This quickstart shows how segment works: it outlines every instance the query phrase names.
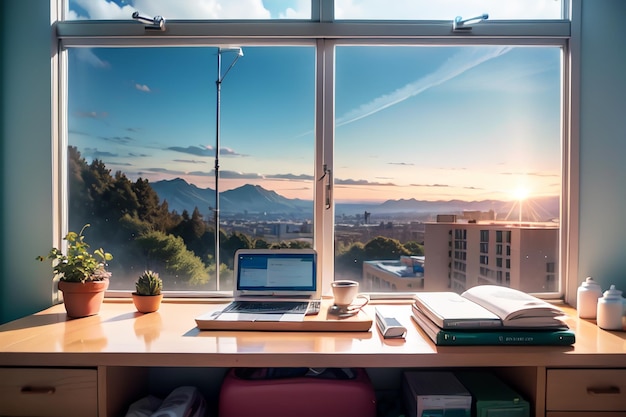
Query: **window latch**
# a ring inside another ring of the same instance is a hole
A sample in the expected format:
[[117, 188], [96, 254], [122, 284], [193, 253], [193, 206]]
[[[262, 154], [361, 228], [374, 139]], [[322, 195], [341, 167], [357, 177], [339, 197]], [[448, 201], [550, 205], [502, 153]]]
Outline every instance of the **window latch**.
[[165, 23], [165, 19], [161, 16], [156, 16], [152, 18], [145, 17], [140, 15], [136, 10], [132, 15], [133, 19], [143, 23], [146, 25], [145, 28], [146, 31], [156, 31], [154, 30], [164, 31], [166, 30]]
[[452, 23], [452, 32], [468, 32], [472, 30], [472, 25], [483, 21], [488, 19], [489, 15], [486, 13], [482, 14], [482, 15], [467, 19], [463, 19], [461, 16], [457, 16]]
[[323, 175], [319, 179], [320, 182], [327, 176], [327, 180], [325, 188], [325, 209], [327, 210], [331, 208], [332, 200], [332, 172], [325, 163], [323, 166]]

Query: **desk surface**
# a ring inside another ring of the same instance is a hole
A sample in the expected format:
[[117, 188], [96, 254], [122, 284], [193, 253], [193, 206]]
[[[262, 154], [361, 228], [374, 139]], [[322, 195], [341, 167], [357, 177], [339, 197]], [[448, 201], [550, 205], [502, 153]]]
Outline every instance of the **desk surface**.
[[[338, 367], [352, 366], [379, 367], [525, 366], [576, 367], [626, 367], [626, 333], [605, 331], [597, 327], [593, 321], [578, 319], [571, 308], [563, 309], [570, 315], [567, 321], [578, 337], [574, 346], [498, 346], [436, 347], [410, 318], [410, 304], [393, 305], [397, 319], [409, 329], [405, 340], [386, 340], [381, 337], [374, 324], [368, 332], [297, 332], [223, 331], [199, 331], [193, 319], [213, 309], [218, 310], [223, 304], [165, 301], [158, 312], [147, 314], [137, 313], [130, 299], [106, 301], [99, 315], [80, 319], [67, 319], [63, 305], [57, 305], [33, 315], [0, 326], [0, 366], [174, 366], [178, 367], [285, 366]], [[368, 313], [373, 318], [374, 305], [367, 305]]]

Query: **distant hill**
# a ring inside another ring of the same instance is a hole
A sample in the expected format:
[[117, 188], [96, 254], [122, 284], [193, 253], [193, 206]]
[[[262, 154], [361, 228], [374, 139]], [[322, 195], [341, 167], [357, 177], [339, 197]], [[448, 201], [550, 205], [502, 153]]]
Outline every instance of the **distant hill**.
[[199, 210], [204, 215], [209, 214], [209, 207], [215, 207], [215, 190], [209, 188], [203, 189], [191, 184], [180, 178], [158, 181], [150, 184], [160, 198], [160, 203], [167, 199], [169, 209], [177, 211], [179, 214], [186, 210], [191, 214], [196, 206]]
[[[289, 199], [279, 195], [274, 191], [267, 190], [260, 186], [250, 185], [245, 185], [238, 188], [226, 191], [220, 193], [220, 212], [225, 214], [250, 213], [295, 214], [312, 213], [312, 202], [296, 199]], [[215, 208], [215, 190], [210, 188], [202, 189], [182, 179], [178, 178], [171, 180], [163, 180], [150, 184], [156, 192], [162, 202], [167, 199], [169, 209], [182, 213], [184, 209], [191, 213], [195, 207], [205, 216], [210, 213], [210, 208]]]
[[[274, 216], [305, 216], [312, 217], [313, 205], [312, 200], [288, 199], [271, 190], [267, 190], [260, 186], [248, 184], [238, 188], [221, 192], [220, 212], [227, 215], [244, 214], [270, 214]], [[428, 201], [412, 199], [401, 199], [399, 200], [388, 200], [379, 204], [337, 204], [335, 213], [348, 215], [361, 214], [365, 211], [375, 214], [400, 214], [404, 213], [427, 214], [437, 213], [448, 214], [460, 214], [464, 211], [487, 211], [492, 210], [502, 215], [507, 215], [514, 203], [496, 200], [468, 201], [457, 200], [441, 201]], [[150, 184], [157, 193], [161, 201], [167, 200], [170, 209], [181, 213], [186, 209], [190, 214], [196, 206], [206, 218], [215, 204], [215, 190], [208, 188], [202, 189], [179, 178], [171, 180], [163, 180]], [[535, 199], [529, 199], [524, 202], [523, 212], [529, 213], [532, 209], [544, 220], [559, 217], [559, 197], [555, 196]]]

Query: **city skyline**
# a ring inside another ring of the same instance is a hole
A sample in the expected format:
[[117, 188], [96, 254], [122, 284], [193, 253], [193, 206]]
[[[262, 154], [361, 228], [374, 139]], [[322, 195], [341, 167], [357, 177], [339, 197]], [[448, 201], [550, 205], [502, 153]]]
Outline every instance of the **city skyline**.
[[[384, 201], [391, 199], [485, 199], [516, 200], [524, 189], [529, 196], [560, 195], [560, 179], [560, 49], [556, 47], [474, 46], [458, 47], [358, 46], [336, 46], [335, 199], [340, 202]], [[75, 146], [88, 161], [101, 158], [112, 171], [123, 171], [132, 181], [140, 177], [155, 181], [180, 177], [202, 188], [214, 188], [216, 46], [169, 48], [72, 48], [69, 52], [69, 145]], [[315, 82], [315, 46], [243, 46], [244, 53], [222, 85], [222, 145], [220, 151], [220, 189], [226, 191], [250, 182], [289, 198], [313, 199]], [[142, 2], [75, 2], [77, 16], [102, 3], [117, 12]], [[225, 66], [232, 57], [225, 53]], [[275, 9], [270, 15], [282, 16]]]

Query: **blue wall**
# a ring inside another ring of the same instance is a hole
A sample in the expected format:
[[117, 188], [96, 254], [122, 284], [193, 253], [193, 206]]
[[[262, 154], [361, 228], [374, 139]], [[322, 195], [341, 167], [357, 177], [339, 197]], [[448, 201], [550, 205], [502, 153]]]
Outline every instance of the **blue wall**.
[[0, 121], [1, 167], [2, 171], [0, 240], [0, 322], [4, 322], [49, 306], [52, 301], [52, 282], [49, 264], [38, 263], [34, 256], [48, 252], [52, 242], [52, 181], [51, 177], [52, 167], [50, 131], [51, 121], [51, 75], [50, 4], [45, 0], [1, 0], [0, 13], [2, 55], [0, 62], [2, 77], [0, 87], [2, 102]]
[[626, 41], [624, 37], [622, 20], [626, 13], [626, 0], [583, 0], [581, 84], [580, 153], [580, 196], [579, 281], [586, 276], [594, 276], [606, 289], [612, 282], [626, 294], [626, 81]]
[[[2, 100], [0, 104], [0, 153], [3, 185], [0, 194], [0, 232], [2, 257], [0, 261], [0, 323], [32, 313], [52, 304], [52, 284], [49, 266], [35, 261], [35, 255], [47, 253], [52, 241], [52, 156], [50, 142], [51, 104], [51, 55], [49, 2], [41, 0], [1, 0], [0, 5], [1, 50], [0, 73]], [[582, 0], [582, 39], [580, 139], [580, 226], [578, 282], [588, 275], [594, 276], [605, 288], [612, 282], [626, 292], [626, 257], [622, 249], [626, 240], [626, 223], [622, 220], [626, 210], [626, 79], [626, 44], [622, 32], [622, 19], [626, 14], [626, 0]]]

